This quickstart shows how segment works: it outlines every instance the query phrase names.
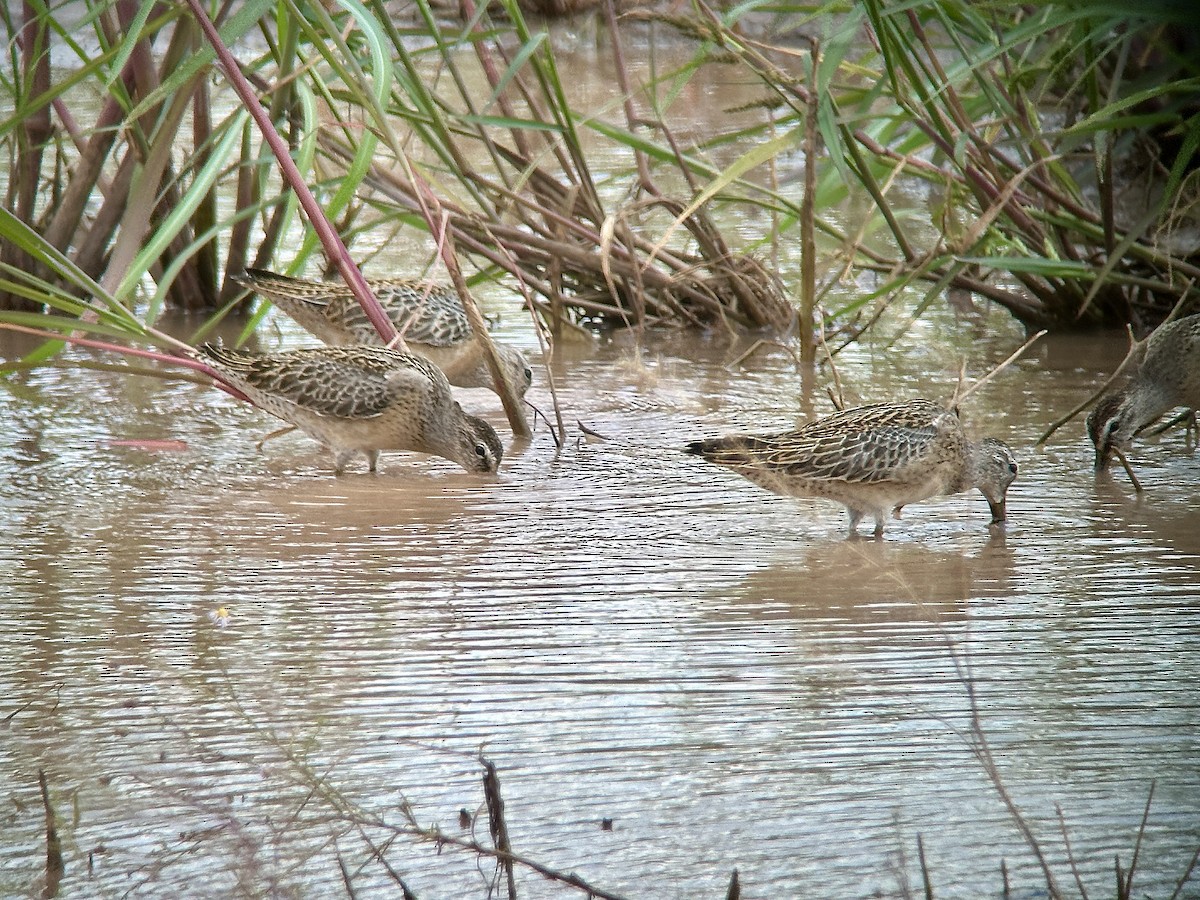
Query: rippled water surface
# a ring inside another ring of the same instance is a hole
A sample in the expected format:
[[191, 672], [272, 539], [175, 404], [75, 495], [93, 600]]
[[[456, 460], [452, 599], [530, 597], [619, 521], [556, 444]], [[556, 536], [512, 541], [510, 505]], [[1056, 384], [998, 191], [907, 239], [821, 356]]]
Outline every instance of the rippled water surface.
[[[1076, 890], [1063, 853], [1059, 808], [1089, 892], [1111, 897], [1114, 854], [1128, 864], [1151, 783], [1156, 785], [1133, 890], [1168, 897], [1200, 841], [1199, 467], [1180, 432], [1139, 443], [1135, 458], [1149, 491], [1138, 501], [1122, 479], [1096, 483], [1079, 421], [1038, 450], [1036, 435], [1099, 385], [1122, 353], [1121, 337], [1048, 341], [977, 394], [968, 409], [970, 428], [1012, 441], [1022, 465], [1004, 532], [991, 531], [978, 493], [910, 506], [882, 542], [845, 540], [845, 512], [835, 504], [779, 498], [677, 451], [687, 439], [741, 429], [778, 430], [831, 408], [821, 389], [806, 393], [788, 355], [767, 350], [729, 367], [745, 344], [653, 335], [569, 348], [553, 366], [570, 435], [559, 451], [542, 424], [529, 445], [511, 447], [498, 479], [476, 480], [441, 460], [385, 453], [379, 474], [332, 475], [327, 458], [301, 434], [253, 445], [275, 422], [213, 390], [85, 371], [42, 370], [0, 387], [0, 568], [5, 599], [0, 645], [0, 896], [35, 894], [46, 851], [38, 772], [45, 770], [65, 846], [64, 896], [346, 895], [339, 859], [360, 896], [400, 896], [399, 886], [370, 854], [369, 840], [420, 898], [484, 897], [491, 872], [469, 855], [354, 823], [415, 821], [466, 839], [459, 811], [481, 812], [480, 752], [498, 768], [514, 852], [627, 897], [721, 897], [735, 867], [747, 898], [900, 896], [921, 891], [918, 835], [937, 897], [1001, 896], [1003, 859], [1015, 897], [1045, 896], [1045, 881], [970, 744], [969, 683], [1003, 784], [1040, 841], [1065, 893]], [[838, 373], [859, 401], [952, 394], [961, 351], [976, 378], [1021, 341], [998, 312], [982, 328], [968, 321], [926, 324], [893, 346], [861, 345], [842, 355]], [[521, 897], [572, 896], [566, 889], [519, 869]], [[465, 391], [463, 402], [507, 433], [494, 396]], [[508, 314], [501, 336], [538, 355], [533, 336]], [[549, 410], [544, 369], [530, 397]], [[145, 447], [113, 445], [113, 439], [178, 442]], [[608, 440], [583, 437], [577, 420]], [[474, 833], [488, 843], [485, 815]]]

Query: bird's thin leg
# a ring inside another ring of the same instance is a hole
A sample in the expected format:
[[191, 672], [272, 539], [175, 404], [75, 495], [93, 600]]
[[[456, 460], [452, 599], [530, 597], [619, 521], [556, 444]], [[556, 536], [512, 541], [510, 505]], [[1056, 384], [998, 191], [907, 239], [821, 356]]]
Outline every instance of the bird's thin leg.
[[364, 451], [368, 461], [369, 472], [374, 473], [377, 471], [377, 464], [380, 452], [377, 448], [376, 449]]
[[343, 449], [334, 451], [334, 468], [336, 476], [342, 474], [346, 465], [353, 456], [355, 451]]
[[265, 443], [270, 440], [284, 435], [296, 430], [296, 426], [291, 425], [272, 431], [256, 442], [256, 450], [261, 453]]
[[862, 516], [862, 512], [848, 508], [849, 522], [849, 531], [848, 538], [853, 539], [859, 537], [857, 528]]

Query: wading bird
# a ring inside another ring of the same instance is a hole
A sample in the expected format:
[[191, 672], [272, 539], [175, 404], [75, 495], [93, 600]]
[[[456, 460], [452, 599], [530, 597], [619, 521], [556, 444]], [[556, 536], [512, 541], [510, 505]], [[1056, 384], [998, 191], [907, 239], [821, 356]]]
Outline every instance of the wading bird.
[[375, 471], [380, 451], [391, 449], [415, 451], [443, 457], [474, 473], [495, 473], [502, 459], [503, 447], [493, 427], [485, 421], [465, 413], [451, 395], [450, 387], [442, 371], [422, 358], [381, 347], [359, 346], [324, 347], [260, 355], [205, 343], [197, 355], [231, 385], [264, 410], [298, 427], [333, 453], [335, 470], [340, 473], [357, 451], [366, 455], [370, 471]]
[[883, 536], [885, 518], [890, 511], [898, 518], [901, 508], [909, 503], [978, 488], [988, 501], [994, 525], [1005, 521], [1006, 493], [1019, 468], [1008, 445], [990, 437], [974, 443], [966, 438], [957, 415], [928, 400], [914, 400], [905, 402], [882, 403], [841, 411], [796, 430], [769, 436], [731, 436], [689, 443], [685, 452], [729, 468], [768, 490], [789, 496], [827, 498], [842, 503], [848, 510], [852, 538], [862, 517], [870, 515], [875, 521], [874, 537]]

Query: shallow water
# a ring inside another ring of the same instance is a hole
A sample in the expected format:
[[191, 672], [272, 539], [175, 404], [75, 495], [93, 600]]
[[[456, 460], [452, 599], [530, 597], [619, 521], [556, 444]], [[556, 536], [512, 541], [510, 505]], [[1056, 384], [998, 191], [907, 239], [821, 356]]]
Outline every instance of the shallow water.
[[[920, 890], [917, 835], [938, 897], [1000, 896], [1002, 858], [1016, 897], [1045, 896], [1045, 883], [968, 742], [970, 682], [1003, 783], [1043, 844], [1061, 887], [1072, 892], [1055, 807], [1060, 807], [1091, 895], [1111, 895], [1114, 853], [1128, 864], [1151, 782], [1157, 784], [1133, 889], [1168, 896], [1200, 841], [1197, 465], [1180, 432], [1138, 443], [1135, 462], [1149, 490], [1139, 501], [1120, 477], [1096, 483], [1079, 421], [1039, 450], [1031, 446], [1043, 427], [1099, 385], [1122, 353], [1121, 336], [1048, 341], [977, 394], [968, 410], [970, 428], [1011, 440], [1022, 464], [1004, 531], [991, 531], [978, 493], [913, 505], [881, 541], [845, 541], [845, 512], [835, 504], [779, 498], [677, 451], [686, 440], [737, 429], [777, 430], [831, 408], [819, 389], [806, 394], [788, 355], [765, 351], [730, 369], [743, 345], [671, 335], [569, 348], [554, 367], [565, 417], [607, 437], [588, 440], [575, 426], [559, 452], [543, 424], [526, 447], [511, 447], [497, 479], [474, 479], [442, 460], [385, 453], [378, 477], [358, 469], [338, 479], [315, 444], [296, 434], [253, 448], [274, 421], [212, 390], [90, 372], [47, 370], [20, 377], [0, 392], [0, 513], [6, 625], [0, 633], [1, 895], [30, 894], [45, 861], [38, 769], [47, 771], [68, 864], [62, 896], [328, 895], [343, 892], [339, 853], [362, 897], [400, 894], [363, 840], [386, 841], [382, 828], [354, 829], [352, 813], [401, 825], [404, 800], [419, 823], [461, 837], [459, 810], [481, 810], [479, 751], [498, 767], [515, 852], [626, 897], [720, 897], [735, 866], [747, 898], [899, 896]], [[1020, 343], [1008, 318], [995, 312], [985, 325], [937, 319], [893, 346], [855, 346], [840, 358], [839, 373], [858, 401], [951, 394], [961, 350], [975, 378]], [[486, 878], [470, 855], [401, 838], [387, 849], [388, 863], [421, 898], [484, 896]], [[569, 897], [569, 891], [521, 870], [521, 897]], [[463, 402], [508, 433], [491, 394], [464, 391]], [[501, 335], [537, 356], [533, 335], [510, 317]], [[180, 441], [184, 450], [112, 446], [111, 439]], [[549, 410], [544, 371], [530, 397]]]
[[[1091, 896], [1111, 896], [1114, 854], [1128, 866], [1151, 783], [1154, 793], [1133, 895], [1170, 896], [1200, 841], [1200, 518], [1200, 466], [1179, 432], [1137, 443], [1135, 461], [1148, 492], [1138, 500], [1121, 477], [1096, 482], [1080, 420], [1039, 449], [1032, 444], [1044, 428], [1099, 386], [1123, 355], [1123, 336], [1048, 339], [972, 398], [968, 427], [1009, 440], [1022, 463], [1004, 531], [991, 530], [978, 493], [912, 505], [881, 542], [845, 540], [846, 513], [836, 504], [780, 498], [678, 451], [688, 440], [735, 430], [779, 430], [829, 410], [827, 369], [805, 386], [787, 354], [767, 349], [730, 365], [750, 344], [718, 337], [627, 336], [563, 349], [553, 368], [570, 434], [560, 451], [542, 424], [527, 446], [510, 446], [497, 479], [474, 479], [441, 460], [385, 453], [379, 474], [332, 475], [329, 460], [301, 434], [253, 446], [278, 423], [214, 390], [87, 371], [45, 370], [0, 381], [0, 575], [5, 617], [0, 640], [0, 897], [39, 895], [46, 841], [37, 772], [45, 770], [65, 849], [64, 897], [345, 896], [340, 858], [361, 898], [401, 894], [371, 853], [405, 817], [463, 839], [459, 811], [481, 812], [480, 751], [498, 767], [514, 851], [624, 897], [721, 898], [735, 867], [746, 898], [921, 896], [918, 835], [936, 897], [1001, 897], [1003, 859], [1015, 898], [1046, 896], [1045, 881], [969, 743], [971, 693], [1006, 790], [1032, 827], [1065, 894], [1074, 895], [1057, 809]], [[952, 395], [962, 354], [976, 379], [1020, 344], [1019, 329], [999, 310], [978, 322], [934, 310], [906, 330], [888, 320], [837, 360], [851, 402]], [[387, 863], [422, 899], [484, 897], [491, 872], [469, 854], [401, 838], [386, 846]], [[708, 133], [758, 96], [756, 87], [715, 78], [675, 104], [697, 119], [673, 124], [679, 141]], [[578, 53], [558, 56], [584, 109], [609, 101], [613, 79], [583, 37]], [[541, 361], [533, 334], [503, 291], [488, 298], [505, 338]], [[517, 875], [522, 898], [580, 896], [523, 869]], [[406, 232], [370, 274], [430, 253]], [[260, 336], [265, 347], [305, 345], [296, 328], [274, 318]], [[462, 401], [508, 435], [494, 396], [465, 391]], [[619, 159], [600, 188], [617, 203], [629, 190]], [[746, 241], [762, 236], [769, 222], [729, 224]], [[549, 412], [544, 369], [530, 397]], [[784, 246], [784, 281], [799, 280]], [[856, 229], [872, 210], [848, 207]], [[608, 440], [585, 438], [577, 420]], [[485, 815], [473, 832], [488, 843]]]

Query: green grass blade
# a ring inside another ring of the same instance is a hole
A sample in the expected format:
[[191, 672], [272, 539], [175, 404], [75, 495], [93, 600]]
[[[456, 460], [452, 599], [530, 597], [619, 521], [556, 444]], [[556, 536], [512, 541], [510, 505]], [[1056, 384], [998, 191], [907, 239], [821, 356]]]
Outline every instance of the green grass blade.
[[114, 293], [117, 298], [130, 295], [136, 285], [150, 268], [163, 254], [172, 241], [187, 225], [192, 215], [227, 164], [229, 158], [240, 141], [240, 130], [249, 114], [245, 109], [238, 109], [224, 125], [224, 134], [216, 144], [204, 167], [197, 173], [192, 183], [165, 219], [159, 222], [141, 250], [137, 253]]

